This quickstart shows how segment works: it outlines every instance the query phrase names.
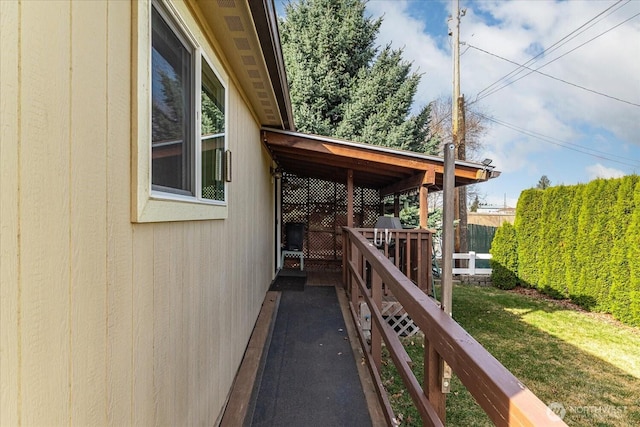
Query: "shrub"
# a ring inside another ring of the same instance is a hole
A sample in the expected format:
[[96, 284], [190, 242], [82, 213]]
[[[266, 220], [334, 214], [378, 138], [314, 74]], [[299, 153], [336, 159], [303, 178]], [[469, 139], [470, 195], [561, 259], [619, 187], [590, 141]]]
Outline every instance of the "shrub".
[[504, 247], [496, 247], [494, 267], [497, 271], [494, 280], [501, 286], [512, 286], [513, 278], [509, 272], [514, 273], [521, 285], [528, 285], [557, 298], [569, 296], [574, 302], [586, 308], [610, 313], [627, 324], [640, 325], [640, 178], [636, 174], [617, 179], [598, 179], [586, 184], [553, 187], [545, 190], [525, 190], [521, 195], [517, 205], [515, 225], [516, 244], [511, 246], [516, 248], [517, 270], [507, 263], [508, 253]]
[[534, 286], [538, 281], [540, 271], [538, 267], [541, 240], [541, 235], [545, 224], [541, 221], [542, 201], [545, 190], [530, 189], [522, 192], [518, 201], [516, 209], [515, 227], [517, 234], [517, 244], [518, 270], [517, 274], [522, 284], [528, 286]]
[[518, 281], [517, 274], [518, 265], [517, 250], [517, 240], [515, 228], [511, 223], [505, 222], [502, 226], [497, 229], [492, 243], [491, 250], [492, 258], [490, 262], [492, 270], [491, 278], [493, 285], [501, 289], [512, 289], [516, 286]]

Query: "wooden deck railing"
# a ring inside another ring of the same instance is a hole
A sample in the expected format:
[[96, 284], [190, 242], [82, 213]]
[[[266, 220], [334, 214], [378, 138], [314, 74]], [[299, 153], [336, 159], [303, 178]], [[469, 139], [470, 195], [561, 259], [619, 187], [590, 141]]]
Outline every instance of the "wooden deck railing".
[[[396, 267], [418, 287], [428, 294], [432, 294], [432, 276], [431, 263], [432, 232], [424, 229], [397, 230], [379, 229], [354, 229], [370, 241], [392, 261]], [[343, 268], [343, 275], [348, 271]], [[366, 276], [369, 281], [370, 276]]]
[[[426, 286], [418, 287], [409, 277], [414, 270], [419, 278], [423, 273], [429, 278], [431, 262], [429, 233], [424, 230], [388, 230], [396, 243], [393, 263], [388, 257], [390, 253], [387, 242], [379, 249], [373, 241], [373, 230], [343, 229], [343, 272], [354, 323], [359, 326], [360, 302], [366, 302], [371, 313], [371, 341], [364, 338], [362, 329], [358, 328], [362, 346], [390, 426], [397, 424], [380, 378], [381, 350], [383, 340], [398, 371], [426, 427], [445, 424], [445, 394], [442, 389], [448, 389], [450, 376], [449, 367], [454, 372], [494, 423], [499, 426], [520, 426], [563, 425], [565, 424], [548, 416], [547, 406], [541, 401], [447, 314], [425, 293]], [[382, 297], [385, 290], [390, 292], [424, 333], [424, 384], [419, 383], [412, 371], [412, 362], [398, 337], [381, 315]], [[411, 264], [411, 251], [418, 249], [421, 266]], [[398, 267], [402, 267], [410, 273], [406, 276]], [[401, 257], [404, 244], [405, 257]]]

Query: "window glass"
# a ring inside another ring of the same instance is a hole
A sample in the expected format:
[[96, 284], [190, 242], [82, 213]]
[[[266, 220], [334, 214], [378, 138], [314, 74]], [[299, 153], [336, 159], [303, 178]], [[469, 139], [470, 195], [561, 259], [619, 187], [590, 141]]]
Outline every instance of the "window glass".
[[201, 124], [202, 198], [225, 201], [224, 183], [225, 127], [225, 112], [224, 108], [225, 96], [224, 88], [206, 60], [202, 57], [201, 96]]
[[193, 195], [192, 165], [193, 161], [191, 146], [192, 121], [191, 108], [193, 104], [191, 87], [192, 61], [191, 51], [154, 6], [152, 10], [152, 188], [159, 190]]

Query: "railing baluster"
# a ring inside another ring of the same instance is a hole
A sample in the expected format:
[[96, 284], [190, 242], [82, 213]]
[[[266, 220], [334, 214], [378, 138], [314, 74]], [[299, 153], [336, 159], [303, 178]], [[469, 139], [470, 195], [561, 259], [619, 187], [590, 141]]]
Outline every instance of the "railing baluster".
[[411, 278], [411, 233], [407, 233], [406, 244], [406, 252], [405, 257], [406, 259], [405, 274], [410, 280]]
[[424, 290], [424, 282], [422, 274], [423, 272], [423, 246], [422, 238], [423, 234], [422, 231], [418, 231], [417, 236], [417, 273], [416, 280], [417, 284], [420, 289]]
[[396, 234], [395, 255], [394, 263], [396, 268], [399, 268], [400, 264], [400, 253], [401, 237], [402, 235], [400, 231], [397, 231]]
[[[375, 321], [371, 323], [371, 351], [373, 359], [377, 369], [381, 370], [381, 332]], [[382, 280], [377, 271], [372, 269], [371, 276], [371, 293], [373, 302], [381, 313], [382, 307]]]
[[[359, 249], [355, 246], [354, 242], [350, 240], [350, 251], [352, 258], [351, 260], [357, 265], [358, 271], [361, 276], [362, 273], [362, 256]], [[351, 283], [351, 301], [354, 307], [358, 307], [358, 314], [359, 312], [359, 287], [354, 285], [354, 281], [352, 276]]]

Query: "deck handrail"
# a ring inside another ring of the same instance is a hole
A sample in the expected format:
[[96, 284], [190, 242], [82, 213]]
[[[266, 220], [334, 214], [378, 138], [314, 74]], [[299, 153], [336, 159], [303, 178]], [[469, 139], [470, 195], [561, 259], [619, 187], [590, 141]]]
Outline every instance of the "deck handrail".
[[[445, 424], [445, 395], [442, 391], [443, 360], [451, 368], [494, 423], [499, 426], [513, 426], [566, 425], [560, 420], [549, 416], [548, 407], [434, 302], [430, 297], [399, 270], [371, 240], [367, 239], [362, 230], [345, 227], [343, 231], [343, 266], [352, 315], [355, 323], [359, 325], [359, 302], [366, 302], [371, 313], [372, 322], [370, 344], [365, 338], [361, 328], [357, 327], [370, 370], [373, 376], [390, 425], [397, 423], [380, 379], [381, 355], [381, 344], [383, 340], [423, 420], [423, 425], [434, 426]], [[425, 380], [422, 387], [411, 370], [412, 362], [399, 339], [381, 315], [383, 284], [393, 295], [423, 332], [425, 341], [424, 374]], [[367, 282], [367, 268], [370, 269], [371, 280]]]

